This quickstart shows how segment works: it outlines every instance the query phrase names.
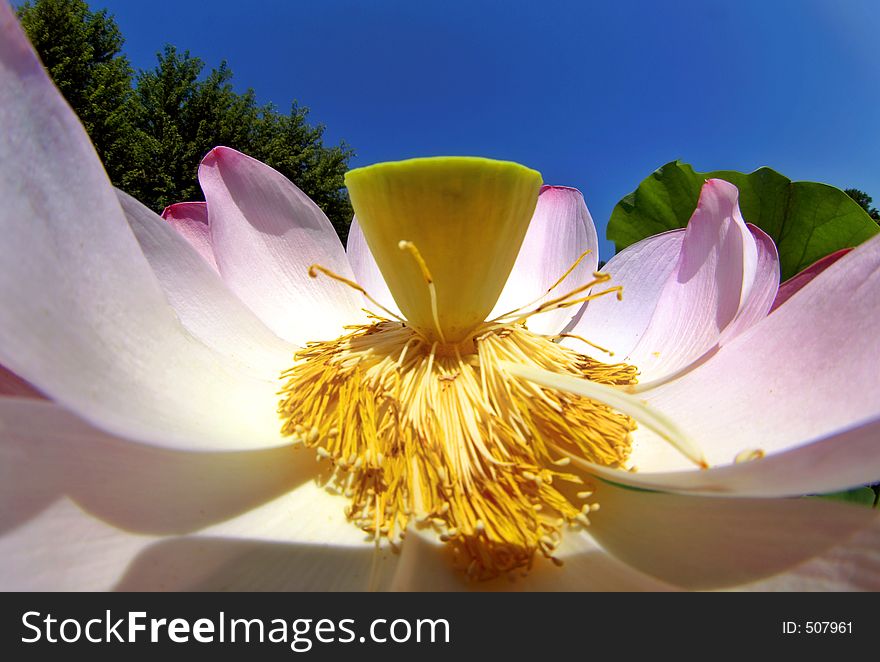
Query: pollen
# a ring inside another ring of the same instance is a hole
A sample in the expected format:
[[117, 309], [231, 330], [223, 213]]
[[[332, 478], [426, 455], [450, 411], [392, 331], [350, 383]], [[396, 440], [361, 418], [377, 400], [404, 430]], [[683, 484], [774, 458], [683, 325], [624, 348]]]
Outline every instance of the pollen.
[[432, 530], [452, 549], [455, 563], [473, 579], [487, 579], [531, 567], [537, 555], [561, 564], [555, 553], [565, 528], [586, 526], [598, 505], [591, 501], [593, 486], [572, 470], [572, 458], [611, 467], [624, 467], [631, 449], [630, 434], [636, 427], [634, 419], [590, 398], [543, 386], [512, 374], [508, 365], [526, 366], [610, 386], [634, 385], [638, 371], [631, 365], [602, 363], [527, 329], [524, 318], [485, 322], [457, 344], [441, 343], [400, 321], [374, 316], [369, 324], [348, 327], [345, 335], [332, 341], [311, 342], [295, 356], [294, 366], [285, 372], [279, 408], [284, 432], [296, 443], [312, 449], [327, 466], [326, 486], [351, 499], [346, 516], [372, 538], [397, 545], [409, 526]]

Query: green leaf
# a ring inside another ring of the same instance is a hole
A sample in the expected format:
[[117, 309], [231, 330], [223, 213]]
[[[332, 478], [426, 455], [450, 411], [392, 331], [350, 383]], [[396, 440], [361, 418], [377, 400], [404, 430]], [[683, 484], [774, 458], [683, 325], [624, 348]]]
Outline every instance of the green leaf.
[[879, 232], [880, 228], [861, 207], [841, 190], [828, 185], [811, 182], [793, 182], [774, 170], [764, 167], [747, 174], [734, 171], [695, 172], [690, 165], [675, 160], [663, 166], [642, 181], [637, 189], [623, 198], [613, 210], [607, 229], [607, 239], [614, 241], [618, 251], [646, 237], [672, 229], [685, 227], [696, 206], [703, 182], [710, 178], [719, 178], [733, 183], [740, 190], [740, 206], [745, 220], [761, 228], [773, 238], [779, 250], [782, 280], [789, 278], [822, 257], [839, 249], [856, 246]]
[[821, 495], [824, 498], [846, 502], [871, 507], [875, 506], [877, 496], [874, 490], [870, 487], [861, 487], [846, 491]]

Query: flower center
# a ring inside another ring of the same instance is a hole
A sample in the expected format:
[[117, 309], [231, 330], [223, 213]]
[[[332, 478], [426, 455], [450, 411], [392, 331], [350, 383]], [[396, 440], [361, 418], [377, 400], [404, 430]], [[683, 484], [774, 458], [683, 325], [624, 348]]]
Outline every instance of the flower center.
[[594, 400], [542, 387], [511, 375], [504, 364], [512, 362], [609, 385], [635, 384], [637, 371], [633, 366], [603, 364], [527, 330], [522, 324], [486, 323], [460, 344], [440, 346], [399, 322], [377, 318], [373, 324], [352, 327], [349, 333], [336, 340], [312, 343], [296, 356], [297, 363], [287, 372], [280, 412], [285, 421], [283, 431], [331, 462], [326, 482], [351, 500], [348, 517], [369, 535], [396, 543], [411, 522], [434, 529], [452, 548], [458, 565], [474, 579], [487, 579], [512, 570], [530, 567], [536, 552], [552, 559], [565, 525], [588, 525], [588, 513], [599, 506], [588, 502], [591, 492], [578, 475], [566, 470], [572, 456], [607, 466], [623, 466], [629, 453], [634, 420]]
[[[295, 365], [281, 376], [286, 380], [279, 409], [284, 433], [330, 462], [325, 483], [351, 500], [348, 517], [376, 540], [385, 538], [395, 546], [410, 524], [432, 528], [450, 545], [460, 566], [475, 580], [530, 567], [537, 553], [561, 563], [554, 555], [565, 525], [588, 526], [592, 492], [574, 468], [583, 462], [621, 468], [629, 456], [636, 418], [685, 450], [685, 437], [637, 399], [617, 387], [635, 384], [637, 371], [632, 365], [600, 363], [537, 333], [527, 330], [528, 318], [545, 311], [576, 306], [601, 295], [621, 294], [620, 287], [604, 287], [610, 276], [598, 273], [563, 296], [544, 300], [574, 269], [583, 256], [536, 301], [486, 322], [511, 271], [536, 204], [541, 175], [518, 164], [470, 158], [435, 158], [376, 165], [347, 173], [346, 180], [366, 241], [404, 317], [384, 308], [358, 284], [316, 264], [308, 273], [332, 277], [362, 292], [386, 317], [374, 315], [372, 323], [348, 327], [346, 334], [334, 340], [311, 342], [295, 356]], [[565, 380], [575, 381], [580, 394], [574, 393]]]

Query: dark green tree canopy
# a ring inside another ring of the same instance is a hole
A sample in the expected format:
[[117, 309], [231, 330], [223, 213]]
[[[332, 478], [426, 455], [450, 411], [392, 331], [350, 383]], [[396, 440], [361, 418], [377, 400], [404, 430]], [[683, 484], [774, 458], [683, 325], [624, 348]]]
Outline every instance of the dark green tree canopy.
[[204, 199], [196, 179], [199, 160], [214, 146], [223, 145], [242, 151], [272, 166], [293, 181], [323, 209], [344, 241], [353, 213], [342, 181], [353, 151], [345, 144], [324, 146], [322, 125], [312, 126], [308, 121], [308, 109], [293, 102], [288, 114], [279, 113], [272, 105], [259, 105], [253, 90], [238, 94], [232, 86], [233, 75], [225, 62], [205, 74], [205, 63], [188, 53], [166, 45], [153, 69], [135, 74], [121, 51], [124, 39], [112, 16], [105, 11], [92, 11], [84, 0], [29, 0], [18, 9], [19, 19], [57, 86], [82, 120], [113, 183], [157, 211], [174, 202]]

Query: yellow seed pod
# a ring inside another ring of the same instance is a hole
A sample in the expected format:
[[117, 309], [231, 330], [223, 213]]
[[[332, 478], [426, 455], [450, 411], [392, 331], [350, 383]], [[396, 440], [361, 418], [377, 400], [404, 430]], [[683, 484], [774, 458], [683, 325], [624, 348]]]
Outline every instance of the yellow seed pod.
[[540, 173], [516, 163], [472, 157], [435, 157], [384, 163], [349, 171], [344, 179], [368, 245], [397, 304], [408, 322], [427, 338], [443, 343], [456, 343], [466, 338], [491, 312], [512, 269], [536, 205], [542, 181]]

